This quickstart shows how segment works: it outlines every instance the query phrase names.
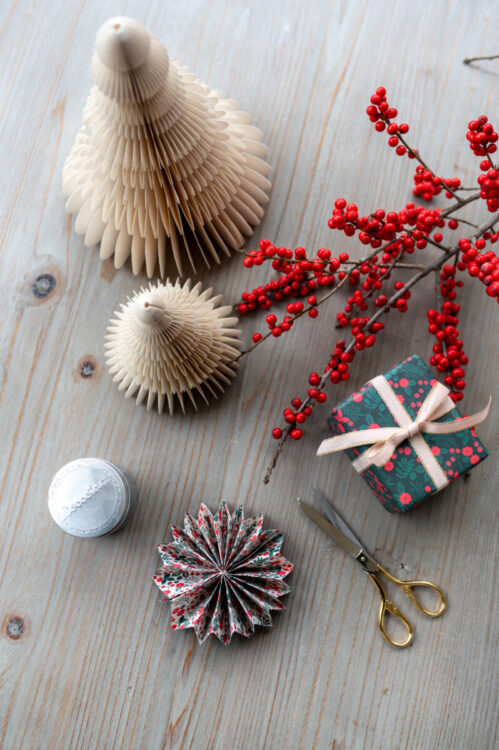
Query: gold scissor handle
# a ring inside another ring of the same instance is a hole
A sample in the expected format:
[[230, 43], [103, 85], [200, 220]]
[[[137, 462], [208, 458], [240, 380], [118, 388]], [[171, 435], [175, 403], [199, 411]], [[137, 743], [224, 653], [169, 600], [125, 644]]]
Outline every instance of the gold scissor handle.
[[[396, 647], [403, 648], [408, 646], [412, 643], [413, 637], [413, 631], [410, 624], [397, 608], [386, 596], [383, 586], [376, 573], [368, 573], [369, 577], [379, 592], [381, 599], [378, 616], [378, 622], [381, 633], [387, 642]], [[385, 618], [387, 613], [401, 622], [407, 632], [407, 636], [405, 640], [401, 641], [394, 640], [387, 632], [385, 626]]]
[[[378, 563], [378, 568], [379, 572], [392, 582], [401, 588], [418, 610], [429, 617], [437, 617], [443, 614], [446, 608], [446, 601], [443, 592], [432, 582], [420, 580], [412, 580], [406, 581], [398, 579], [392, 575], [380, 565]], [[431, 610], [424, 607], [418, 599], [414, 589], [423, 588], [430, 589], [438, 595], [439, 605], [436, 609]]]

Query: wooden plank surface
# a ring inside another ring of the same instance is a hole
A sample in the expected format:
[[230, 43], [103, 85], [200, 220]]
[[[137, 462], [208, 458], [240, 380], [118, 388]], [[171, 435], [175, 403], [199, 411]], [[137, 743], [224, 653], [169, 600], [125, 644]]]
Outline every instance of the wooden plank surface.
[[[325, 407], [308, 425], [304, 440], [288, 445], [269, 485], [261, 483], [271, 451], [269, 432], [290, 397], [304, 392], [307, 373], [327, 360], [339, 300], [315, 322], [302, 319], [291, 334], [261, 346], [261, 356], [248, 358], [225, 398], [196, 414], [160, 417], [123, 399], [105, 371], [103, 333], [114, 307], [141, 284], [126, 267], [117, 273], [84, 246], [64, 211], [60, 172], [76, 132], [90, 84], [90, 60], [97, 28], [110, 16], [125, 13], [139, 18], [164, 42], [172, 57], [191, 67], [201, 79], [238, 100], [265, 134], [273, 167], [271, 203], [255, 238], [268, 236], [282, 245], [350, 249], [344, 237], [332, 235], [326, 224], [335, 197], [354, 199], [366, 212], [378, 206], [399, 207], [410, 198], [411, 164], [393, 156], [369, 124], [363, 110], [374, 87], [385, 84], [403, 119], [412, 123], [411, 138], [441, 174], [460, 174], [470, 185], [475, 179], [476, 162], [463, 140], [468, 120], [484, 112], [498, 120], [499, 69], [495, 63], [464, 69], [463, 56], [497, 52], [498, 4], [487, 2], [273, 0], [110, 2], [106, 0], [4, 0], [0, 5], [1, 214], [0, 461], [0, 572], [0, 748], [84, 748], [351, 749], [490, 750], [495, 744], [497, 688], [495, 583], [498, 407], [479, 433], [492, 452], [486, 463], [416, 511], [403, 516], [387, 515], [343, 456], [317, 460], [314, 452], [324, 433]], [[275, 617], [275, 627], [247, 642], [237, 637], [228, 649], [213, 641], [199, 648], [191, 631], [177, 635], [168, 628], [169, 606], [162, 604], [150, 577], [157, 564], [156, 544], [168, 538], [170, 524], [204, 500], [214, 509], [220, 498], [266, 514], [266, 524], [285, 530], [284, 554], [295, 563], [286, 612]], [[417, 629], [414, 647], [401, 653], [384, 644], [375, 629], [376, 594], [352, 563], [299, 513], [295, 496], [309, 496], [312, 484], [325, 488], [381, 561], [407, 576], [427, 576], [444, 586], [450, 605], [444, 619], [433, 622], [409, 613]], [[64, 462], [82, 455], [101, 455], [124, 466], [137, 477], [141, 502], [132, 523], [119, 535], [85, 542], [62, 534], [47, 514], [46, 495], [51, 476]], [[497, 395], [497, 310], [478, 282], [463, 288], [461, 329], [471, 361], [465, 405], [468, 412], [482, 407], [489, 394]], [[330, 390], [330, 405], [366, 380], [414, 352], [431, 355], [423, 311], [434, 301], [430, 278], [412, 314], [390, 320], [391, 332], [354, 364], [352, 381]], [[267, 276], [264, 268], [246, 271], [237, 257], [216, 270], [199, 274], [231, 300]], [[43, 299], [33, 295], [33, 282], [46, 273], [56, 281], [53, 291]], [[247, 320], [242, 323], [246, 339], [263, 324]]]

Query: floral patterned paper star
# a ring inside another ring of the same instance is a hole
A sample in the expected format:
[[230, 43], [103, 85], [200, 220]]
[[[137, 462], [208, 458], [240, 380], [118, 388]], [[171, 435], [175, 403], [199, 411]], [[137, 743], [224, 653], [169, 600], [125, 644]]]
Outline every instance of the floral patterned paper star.
[[247, 637], [254, 635], [255, 625], [272, 626], [271, 611], [285, 609], [279, 598], [291, 590], [283, 579], [293, 570], [293, 565], [280, 554], [284, 534], [278, 529], [263, 531], [263, 514], [245, 519], [242, 505], [231, 514], [226, 503], [222, 502], [214, 517], [206, 505], [202, 504], [196, 519], [186, 513], [183, 529], [172, 526], [173, 542], [158, 547], [163, 565], [160, 572], [152, 578], [171, 603], [171, 625], [173, 629], [193, 628], [201, 644], [211, 633], [228, 645], [234, 632]]

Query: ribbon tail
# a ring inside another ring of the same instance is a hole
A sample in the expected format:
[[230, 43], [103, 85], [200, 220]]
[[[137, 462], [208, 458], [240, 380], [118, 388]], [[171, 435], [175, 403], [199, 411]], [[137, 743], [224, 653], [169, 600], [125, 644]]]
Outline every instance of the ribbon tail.
[[390, 439], [398, 432], [400, 428], [394, 427], [376, 428], [344, 433], [324, 440], [320, 444], [317, 453], [319, 456], [363, 445], [371, 445], [383, 442]]
[[485, 408], [475, 414], [461, 419], [450, 422], [435, 422], [431, 421], [425, 422], [421, 425], [421, 431], [426, 433], [435, 434], [449, 434], [472, 428], [485, 420], [489, 413], [491, 402], [491, 396]]

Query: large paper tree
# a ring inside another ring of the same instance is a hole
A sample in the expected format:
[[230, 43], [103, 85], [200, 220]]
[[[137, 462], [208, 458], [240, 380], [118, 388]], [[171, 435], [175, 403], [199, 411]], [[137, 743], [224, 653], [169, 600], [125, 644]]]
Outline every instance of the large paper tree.
[[172, 254], [181, 276], [185, 269], [185, 259], [194, 268], [196, 254], [201, 255], [207, 265], [240, 248], [262, 216], [270, 187], [267, 177], [270, 171], [261, 132], [251, 124], [247, 114], [238, 110], [238, 105], [205, 86], [186, 68], [170, 60], [162, 44], [133, 19], [121, 17], [108, 20], [98, 32], [92, 66], [94, 84], [84, 111], [83, 122], [64, 168], [63, 189], [68, 198], [66, 209], [76, 215], [75, 230], [84, 235], [86, 246], [100, 245], [101, 259], [114, 257], [115, 267], [122, 267], [130, 256], [134, 274], [138, 274], [145, 263], [148, 276], [166, 273], [168, 256]]

